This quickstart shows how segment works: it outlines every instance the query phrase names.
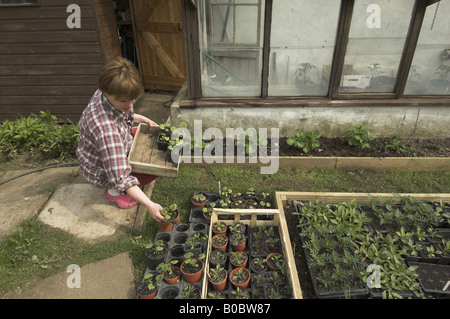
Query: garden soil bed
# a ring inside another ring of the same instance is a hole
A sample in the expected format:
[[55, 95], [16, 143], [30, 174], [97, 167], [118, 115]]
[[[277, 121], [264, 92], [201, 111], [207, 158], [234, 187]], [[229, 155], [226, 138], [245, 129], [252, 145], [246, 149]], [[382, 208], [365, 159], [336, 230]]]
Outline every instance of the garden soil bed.
[[302, 247], [301, 239], [299, 235], [301, 229], [297, 227], [298, 221], [298, 217], [292, 214], [296, 212], [295, 206], [292, 201], [288, 200], [286, 206], [284, 206], [284, 211], [286, 222], [288, 229], [295, 262], [300, 283], [302, 294], [303, 299], [317, 299], [314, 289], [310, 276], [304, 251]]
[[301, 153], [299, 149], [287, 144], [286, 138], [280, 138], [280, 156], [325, 156], [348, 157], [408, 157], [412, 156], [425, 157], [446, 157], [450, 156], [450, 138], [444, 139], [425, 139], [421, 140], [417, 139], [404, 142], [406, 149], [405, 153], [399, 154], [395, 153], [397, 152], [385, 150], [386, 145], [390, 139], [386, 138], [377, 138], [369, 142], [371, 147], [362, 150], [348, 145], [347, 140], [341, 137], [335, 138], [324, 138], [319, 138], [320, 143], [320, 147], [312, 150], [307, 154]]
[[[298, 148], [288, 145], [286, 137], [280, 137], [279, 142], [279, 156], [286, 157], [291, 157], [295, 156], [306, 157], [310, 156], [319, 157], [450, 157], [450, 138], [442, 139], [410, 139], [404, 142], [406, 150], [399, 154], [394, 151], [384, 148], [390, 140], [389, 138], [376, 138], [369, 142], [370, 147], [365, 149], [359, 149], [349, 145], [346, 138], [342, 137], [331, 138], [319, 137], [320, 147], [311, 150], [305, 154]], [[227, 143], [234, 146], [234, 141], [228, 141], [226, 138], [223, 142], [223, 153], [225, 156]], [[270, 150], [271, 142], [269, 139], [267, 147], [267, 154], [270, 155]], [[234, 154], [239, 155], [236, 147], [235, 145]], [[215, 154], [213, 149], [212, 154]], [[194, 150], [191, 154], [194, 155]]]

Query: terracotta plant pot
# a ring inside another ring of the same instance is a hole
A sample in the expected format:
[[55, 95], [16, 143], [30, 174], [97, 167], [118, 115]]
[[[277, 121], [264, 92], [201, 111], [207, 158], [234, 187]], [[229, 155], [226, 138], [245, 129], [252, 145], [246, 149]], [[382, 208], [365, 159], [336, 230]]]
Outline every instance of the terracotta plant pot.
[[[223, 235], [216, 235], [212, 237], [211, 244], [213, 248], [213, 249], [217, 249], [221, 250], [226, 251], [228, 243], [228, 239], [227, 236]], [[217, 242], [217, 240], [220, 238], [224, 238], [224, 243], [219, 245]]]
[[195, 259], [201, 263], [201, 269], [194, 273], [186, 272], [184, 268], [185, 264], [185, 261], [181, 264], [180, 269], [181, 272], [185, 281], [189, 283], [195, 283], [201, 280], [202, 273], [204, 266], [204, 264], [202, 260], [196, 258], [192, 258]]
[[178, 224], [180, 221], [180, 215], [178, 211], [177, 217], [169, 222], [173, 224]]
[[228, 274], [226, 270], [224, 268], [223, 271], [225, 274], [225, 278], [220, 282], [214, 282], [209, 276], [209, 281], [213, 287], [214, 290], [217, 291], [221, 291], [225, 289], [227, 285], [227, 280]]
[[244, 262], [240, 264], [233, 262], [234, 258], [233, 254], [230, 255], [230, 261], [234, 268], [246, 267], [248, 260], [248, 256], [245, 252], [241, 251], [235, 253], [241, 254], [245, 256], [245, 260]]
[[172, 230], [174, 224], [172, 223], [158, 223], [158, 231], [163, 232], [168, 232]]
[[267, 263], [269, 270], [273, 271], [277, 271], [281, 269], [279, 268], [272, 263], [269, 261], [271, 261], [271, 257], [276, 256], [281, 256], [281, 258], [284, 262], [284, 258], [281, 254], [277, 253], [272, 253], [267, 256]]
[[[251, 278], [250, 272], [245, 268], [236, 268], [232, 270], [229, 277], [230, 282], [232, 283], [234, 287], [238, 287], [241, 289], [245, 289], [248, 287], [250, 280], [250, 276]], [[234, 282], [233, 279], [234, 275], [241, 270], [245, 273], [246, 273], [248, 278], [243, 282]]]
[[217, 235], [226, 235], [227, 230], [227, 226], [225, 224], [225, 228], [222, 231], [216, 230], [214, 226], [218, 223], [216, 222], [217, 223], [213, 225], [213, 229], [212, 229], [214, 234]]
[[192, 196], [191, 200], [192, 206], [195, 208], [202, 209], [205, 205], [207, 200], [206, 199], [201, 203], [195, 202]]
[[172, 285], [176, 284], [179, 280], [181, 276], [181, 272], [179, 267], [174, 266], [172, 270], [178, 273], [178, 275], [172, 278], [166, 278], [164, 275], [164, 280], [167, 284]]
[[244, 251], [246, 247], [246, 236], [243, 242], [239, 242], [239, 243], [234, 242], [233, 238], [235, 234], [234, 234], [230, 236], [230, 241], [233, 251]]
[[211, 218], [211, 214], [209, 213], [202, 212], [202, 214], [207, 224], [208, 223], [209, 225]]
[[157, 290], [155, 290], [152, 294], [145, 296], [140, 295], [139, 298], [140, 299], [152, 299], [156, 296]]

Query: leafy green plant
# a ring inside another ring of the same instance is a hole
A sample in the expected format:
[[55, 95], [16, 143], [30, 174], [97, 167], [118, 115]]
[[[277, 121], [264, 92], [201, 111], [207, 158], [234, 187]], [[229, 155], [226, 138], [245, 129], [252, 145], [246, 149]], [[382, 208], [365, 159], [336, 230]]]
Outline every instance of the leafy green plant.
[[151, 291], [159, 287], [161, 282], [163, 278], [163, 274], [158, 274], [160, 275], [155, 276], [151, 273], [147, 273], [144, 277], [143, 279], [143, 283], [147, 285], [148, 290]]
[[319, 135], [318, 129], [314, 131], [309, 132], [305, 132], [299, 131], [295, 132], [293, 136], [288, 138], [287, 140], [287, 144], [291, 146], [293, 146], [297, 148], [300, 148], [303, 153], [307, 153], [311, 150], [319, 147], [320, 143], [318, 139], [318, 133]]
[[218, 264], [217, 264], [215, 268], [211, 267], [209, 273], [209, 277], [215, 282], [217, 282], [219, 278], [221, 278], [222, 273], [225, 272], [225, 269]]
[[206, 196], [204, 194], [200, 193], [193, 195], [192, 198], [193, 199], [195, 203], [202, 203], [206, 201]]
[[232, 290], [231, 293], [234, 299], [249, 299], [249, 293], [248, 295], [247, 291], [243, 290], [238, 287], [237, 286], [236, 290]]
[[347, 136], [347, 140], [349, 145], [360, 149], [369, 148], [370, 148], [369, 142], [374, 139], [368, 129], [368, 122], [364, 122], [361, 124], [353, 127], [352, 130], [346, 132], [345, 135]]
[[384, 147], [384, 148], [386, 151], [390, 150], [395, 152], [397, 154], [402, 154], [406, 152], [407, 150], [407, 148], [403, 140], [399, 138], [395, 137], [391, 139], [390, 139]]
[[173, 275], [174, 267], [178, 262], [178, 260], [173, 260], [165, 264], [164, 262], [159, 264], [156, 268], [156, 270], [162, 270], [166, 277], [167, 276], [171, 276]]
[[169, 220], [173, 219], [177, 216], [178, 212], [178, 208], [177, 204], [174, 203], [166, 207], [163, 207], [161, 211], [161, 215], [166, 219], [164, 220]]
[[196, 258], [194, 258], [194, 254], [191, 252], [189, 252], [184, 255], [185, 261], [184, 260], [185, 265], [189, 266], [193, 268], [198, 268], [202, 265], [199, 262], [199, 260], [201, 260], [205, 258], [205, 254], [201, 254]]
[[237, 146], [238, 153], [241, 147], [245, 149], [245, 154], [248, 155], [256, 155], [258, 148], [259, 147], [263, 147], [267, 146], [268, 142], [267, 138], [260, 137], [256, 132], [256, 131], [251, 129], [247, 129], [242, 134], [238, 136], [235, 142], [235, 146]]
[[191, 246], [191, 250], [192, 249], [206, 243], [207, 242], [207, 238], [203, 233], [199, 232], [196, 233], [188, 238], [187, 243], [188, 244]]
[[78, 142], [78, 137], [79, 133], [77, 125], [69, 120], [67, 124], [60, 124], [56, 116], [52, 115], [49, 111], [41, 111], [39, 115], [31, 114], [30, 116], [20, 118], [14, 121], [7, 120], [1, 123], [0, 128], [0, 153], [12, 158], [17, 153], [21, 153], [30, 152], [34, 154], [40, 154], [50, 158], [66, 158], [74, 155]]

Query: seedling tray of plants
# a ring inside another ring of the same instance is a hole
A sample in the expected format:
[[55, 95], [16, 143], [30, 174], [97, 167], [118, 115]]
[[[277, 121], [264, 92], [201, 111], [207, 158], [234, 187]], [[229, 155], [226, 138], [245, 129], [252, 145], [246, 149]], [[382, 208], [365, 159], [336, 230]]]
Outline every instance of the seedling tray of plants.
[[[367, 297], [384, 298], [419, 298], [424, 296], [424, 292], [428, 292], [420, 278], [417, 265], [413, 261], [420, 261], [422, 265], [443, 264], [448, 263], [447, 255], [450, 243], [445, 237], [448, 232], [450, 216], [450, 194], [397, 194], [325, 193], [283, 193], [276, 193], [277, 205], [282, 206], [290, 199], [296, 204], [300, 230], [300, 235], [313, 285], [317, 298], [363, 298]], [[442, 280], [448, 282], [448, 273], [442, 273]]]
[[158, 143], [159, 127], [151, 127], [145, 124], [139, 124], [133, 142], [129, 155], [129, 161], [133, 169], [133, 172], [167, 177], [177, 177], [180, 159], [179, 156], [177, 162], [172, 161], [171, 152], [166, 149], [158, 148]]
[[[145, 253], [147, 260], [146, 272], [141, 283], [137, 288], [137, 293], [140, 299], [142, 286], [146, 286], [150, 275], [151, 279], [157, 279], [158, 284], [157, 293], [153, 298], [158, 299], [182, 299], [189, 298], [191, 299], [200, 298], [201, 294], [201, 279], [204, 273], [201, 272], [200, 277], [197, 281], [191, 283], [186, 281], [179, 269], [189, 254], [191, 258], [196, 258], [205, 253], [208, 233], [208, 228], [206, 223], [190, 223], [188, 224], [176, 224], [170, 231], [166, 232], [158, 231], [153, 242], [146, 246]], [[173, 282], [166, 282], [167, 278], [162, 276], [169, 273], [169, 278], [172, 271], [175, 278]], [[172, 266], [177, 267], [175, 270]]]
[[446, 296], [450, 295], [450, 265], [437, 264], [429, 263], [422, 263], [408, 262], [409, 266], [417, 267], [416, 270], [418, 274], [418, 278], [425, 293], [429, 293], [435, 295], [439, 295]]
[[[214, 208], [211, 215], [209, 231], [209, 240], [206, 252], [205, 273], [203, 280], [203, 291], [202, 298], [218, 298], [219, 293], [222, 298], [239, 299], [300, 298], [299, 292], [298, 277], [285, 221], [280, 215], [279, 210], [271, 209], [222, 209]], [[225, 247], [216, 247], [216, 237], [226, 237]], [[218, 288], [213, 284], [218, 278], [225, 279], [223, 286]], [[221, 263], [215, 259], [220, 254], [224, 255], [224, 259]], [[244, 247], [239, 246], [239, 239], [244, 242]], [[239, 266], [239, 262], [245, 263]], [[221, 229], [223, 233], [219, 234]]]

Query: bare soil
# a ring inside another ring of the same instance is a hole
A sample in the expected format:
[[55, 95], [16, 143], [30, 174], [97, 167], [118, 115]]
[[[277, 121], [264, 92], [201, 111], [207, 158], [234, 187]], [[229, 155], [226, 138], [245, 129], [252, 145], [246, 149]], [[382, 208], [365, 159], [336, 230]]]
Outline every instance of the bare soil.
[[[295, 156], [306, 157], [310, 156], [319, 157], [450, 157], [450, 138], [440, 139], [411, 139], [403, 141], [404, 149], [400, 152], [386, 147], [389, 143], [391, 139], [387, 138], [376, 138], [369, 142], [370, 148], [360, 149], [349, 145], [346, 137], [337, 137], [333, 138], [319, 137], [320, 146], [305, 153], [300, 149], [287, 144], [287, 137], [281, 137], [279, 140], [279, 156]], [[240, 156], [245, 156], [239, 147], [235, 146], [235, 140], [226, 139], [222, 141], [223, 149], [223, 155], [226, 154], [228, 145], [234, 145], [234, 154]], [[267, 150], [262, 151], [270, 155], [271, 141], [269, 140], [267, 146]], [[210, 152], [215, 155], [215, 148]], [[194, 155], [194, 150], [191, 154]], [[260, 150], [258, 154], [262, 153]]]
[[287, 138], [280, 138], [280, 156], [318, 156], [357, 157], [408, 157], [412, 156], [423, 157], [446, 157], [450, 156], [450, 138], [444, 139], [411, 139], [403, 143], [406, 147], [406, 152], [398, 153], [385, 147], [389, 143], [390, 139], [386, 138], [377, 138], [369, 142], [370, 147], [365, 149], [359, 149], [349, 145], [346, 139], [342, 137], [332, 138], [319, 137], [320, 147], [316, 148], [305, 154], [299, 149], [287, 144]]

